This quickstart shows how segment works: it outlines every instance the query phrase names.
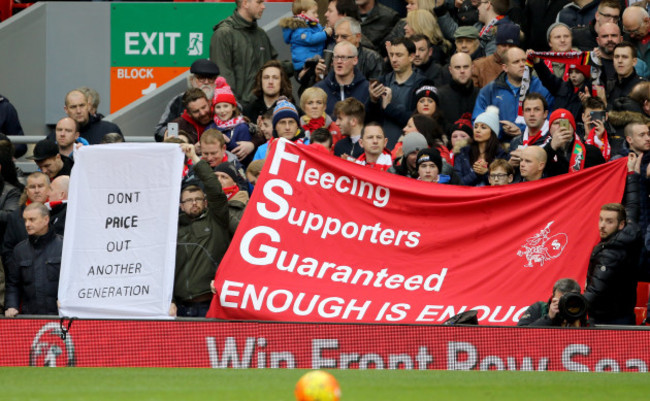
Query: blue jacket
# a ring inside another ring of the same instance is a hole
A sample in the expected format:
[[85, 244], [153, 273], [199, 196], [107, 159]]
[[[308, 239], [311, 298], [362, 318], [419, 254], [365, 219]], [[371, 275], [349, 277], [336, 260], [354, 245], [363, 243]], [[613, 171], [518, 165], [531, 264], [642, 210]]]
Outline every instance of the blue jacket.
[[567, 3], [562, 10], [559, 11], [557, 18], [557, 22], [561, 22], [564, 23], [570, 27], [588, 26], [590, 22], [594, 20], [597, 9], [600, 3], [600, 0], [595, 0], [581, 8], [573, 2]]
[[316, 55], [323, 56], [323, 52], [327, 38], [327, 35], [320, 24], [316, 23], [307, 24], [302, 18], [294, 17], [292, 18], [285, 18], [280, 21], [280, 25], [283, 30], [283, 37], [285, 42], [291, 46], [292, 62], [295, 70], [298, 71], [302, 69], [306, 60]]
[[[506, 73], [502, 72], [496, 79], [481, 89], [478, 95], [473, 112], [472, 121], [486, 110], [487, 106], [492, 105], [496, 106], [500, 109], [499, 116], [499, 120], [505, 120], [517, 123], [523, 133], [526, 127], [522, 118], [517, 122], [519, 98], [515, 95], [506, 81]], [[528, 92], [537, 92], [543, 95], [546, 99], [549, 106], [549, 113], [553, 111], [554, 98], [537, 77], [531, 77], [530, 86]], [[502, 141], [504, 133], [501, 129], [498, 137]]]
[[[318, 82], [313, 86], [323, 89], [327, 95], [327, 105], [326, 110], [327, 114], [334, 119], [333, 113], [335, 104], [339, 101], [352, 97], [363, 103], [365, 108], [367, 109], [369, 101], [369, 83], [360, 71], [355, 67], [353, 80], [350, 84], [344, 85], [342, 89], [341, 85], [336, 81], [333, 69], [329, 73], [326, 78]], [[343, 96], [341, 96], [341, 89], [343, 92]]]

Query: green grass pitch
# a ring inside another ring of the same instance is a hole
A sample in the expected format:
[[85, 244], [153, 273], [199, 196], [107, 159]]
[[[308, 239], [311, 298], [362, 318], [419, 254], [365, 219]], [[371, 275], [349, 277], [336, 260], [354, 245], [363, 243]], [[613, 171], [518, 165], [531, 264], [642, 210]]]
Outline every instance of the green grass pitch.
[[[290, 401], [294, 399], [293, 392], [296, 381], [308, 370], [261, 370], [141, 368], [0, 368], [1, 400], [24, 401], [57, 400], [175, 401], [238, 400]], [[583, 401], [610, 400], [621, 401], [650, 399], [650, 380], [646, 374], [631, 373], [499, 372], [485, 372], [330, 370], [340, 383], [343, 401], [458, 400], [516, 400]]]

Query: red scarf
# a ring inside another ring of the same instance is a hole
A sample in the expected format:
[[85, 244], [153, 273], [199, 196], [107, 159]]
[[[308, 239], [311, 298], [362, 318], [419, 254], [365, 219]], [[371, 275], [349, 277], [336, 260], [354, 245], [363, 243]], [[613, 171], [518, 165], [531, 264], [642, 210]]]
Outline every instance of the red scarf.
[[543, 129], [540, 129], [537, 134], [536, 134], [532, 137], [524, 138], [523, 143], [523, 147], [531, 146], [533, 145], [543, 137], [545, 133]]
[[[574, 64], [579, 65], [592, 65], [592, 77], [585, 77], [587, 80], [595, 76], [594, 82], [598, 81], [600, 73], [599, 61], [595, 60], [590, 52], [575, 51], [567, 52], [555, 52], [549, 51], [547, 52], [533, 52], [527, 56], [527, 65], [533, 67], [533, 59], [536, 57], [543, 59], [545, 64], [553, 74], [554, 73], [552, 64], [553, 62], [565, 64], [565, 72], [562, 78], [564, 81], [568, 81], [569, 71], [566, 65]], [[592, 89], [592, 96], [596, 98], [597, 94], [595, 89]]]
[[188, 175], [189, 171], [189, 169], [193, 164], [192, 160], [186, 158], [186, 160], [184, 164], [182, 175], [182, 177], [186, 177]]
[[213, 118], [214, 121], [220, 131], [223, 131], [232, 129], [238, 125], [245, 122], [244, 118], [242, 116], [238, 116], [230, 119], [226, 121], [220, 120], [218, 116], [215, 114]]
[[[554, 74], [555, 73], [554, 71], [553, 62], [549, 60], [545, 59], [544, 61], [545, 65], [549, 68], [550, 72]], [[562, 78], [564, 82], [568, 81], [569, 77], [569, 70], [568, 70], [565, 65], [565, 70], [563, 75]]]
[[608, 136], [606, 132], [605, 132], [602, 138], [597, 140], [602, 143], [599, 144], [596, 142], [597, 138], [595, 127], [591, 129], [585, 142], [587, 144], [593, 145], [599, 148], [605, 160], [609, 161], [611, 157], [611, 148], [608, 140]]
[[533, 59], [537, 57], [542, 59], [546, 62], [554, 62], [568, 64], [589, 65], [591, 60], [591, 52], [574, 51], [568, 52], [555, 52], [550, 51], [546, 52], [531, 52], [527, 57], [528, 66], [533, 66]]
[[438, 146], [436, 146], [436, 148], [439, 152], [442, 158], [449, 164], [453, 166], [453, 159], [450, 152], [448, 148], [442, 145]]
[[59, 206], [65, 203], [67, 203], [67, 200], [61, 200], [59, 201], [49, 201], [45, 203], [45, 205], [50, 211]]
[[240, 188], [236, 185], [235, 185], [228, 187], [224, 187], [222, 188], [227, 197], [227, 200], [231, 200], [232, 197], [239, 192]]
[[317, 25], [319, 22], [318, 18], [314, 18], [310, 17], [303, 13], [299, 13], [301, 14], [296, 15], [296, 19], [297, 18], [304, 20], [307, 24], [307, 25], [312, 26]]
[[354, 161], [358, 164], [364, 165], [368, 167], [382, 171], [387, 171], [392, 165], [392, 161], [391, 154], [388, 150], [384, 149], [381, 155], [380, 155], [375, 163], [368, 163], [366, 160], [366, 156], [365, 152], [358, 158]]
[[322, 116], [317, 118], [311, 119], [305, 116], [306, 122], [302, 127], [306, 132], [313, 133], [316, 129], [324, 127], [325, 123], [325, 118]]
[[197, 133], [197, 142], [199, 141], [200, 137], [204, 131], [206, 127], [202, 125], [197, 122], [191, 117], [187, 111], [186, 109], [181, 116], [187, 122], [192, 125]]

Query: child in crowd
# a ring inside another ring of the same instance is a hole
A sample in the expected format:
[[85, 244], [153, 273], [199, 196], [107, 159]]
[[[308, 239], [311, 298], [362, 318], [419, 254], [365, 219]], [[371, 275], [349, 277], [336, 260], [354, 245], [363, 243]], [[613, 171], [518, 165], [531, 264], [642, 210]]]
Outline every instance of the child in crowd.
[[514, 168], [506, 160], [502, 159], [495, 159], [489, 166], [489, 181], [490, 185], [494, 186], [501, 185], [506, 185], [512, 183], [514, 178]]
[[310, 141], [310, 146], [314, 146], [316, 148], [320, 151], [327, 153], [331, 153], [332, 147], [332, 134], [328, 129], [324, 128], [318, 128], [311, 134]]
[[273, 113], [273, 107], [270, 107], [267, 111], [260, 115], [257, 120], [258, 132], [262, 134], [266, 142], [267, 142], [273, 138], [273, 127], [272, 123]]
[[274, 106], [272, 106], [263, 114], [258, 117], [258, 128], [265, 138], [266, 142], [258, 147], [253, 158], [253, 161], [261, 160], [266, 158], [266, 154], [268, 150], [268, 144], [273, 138], [273, 124], [272, 122], [273, 118]]
[[[230, 87], [223, 77], [218, 77], [216, 81], [216, 85], [212, 102], [214, 109], [214, 127], [220, 131], [224, 136], [227, 150], [231, 151], [237, 147], [239, 141], [251, 141], [250, 128], [237, 106], [237, 101]], [[252, 153], [241, 162], [246, 167], [252, 158]]]
[[332, 27], [323, 28], [319, 23], [318, 16], [318, 6], [315, 0], [294, 0], [292, 7], [293, 17], [281, 19], [279, 24], [283, 31], [284, 42], [291, 45], [292, 60], [296, 76], [299, 76], [299, 71], [303, 69], [307, 60], [316, 56], [322, 57], [327, 37], [332, 35]]
[[252, 191], [257, 181], [265, 163], [265, 159], [256, 160], [251, 162], [246, 170], [246, 177], [249, 183], [250, 193]]
[[539, 58], [536, 57], [534, 67], [542, 83], [554, 97], [554, 109], [563, 108], [568, 110], [575, 116], [580, 116], [583, 112], [582, 100], [586, 97], [597, 96], [596, 91], [592, 89], [591, 72], [591, 66], [578, 64], [567, 64], [566, 68], [569, 70], [569, 79], [565, 81], [555, 76]]
[[454, 166], [454, 155], [459, 153], [462, 148], [468, 145], [472, 142], [472, 137], [473, 133], [471, 121], [471, 114], [467, 113], [454, 123], [450, 131], [450, 153], [451, 165]]
[[451, 178], [449, 175], [439, 174], [442, 170], [442, 158], [439, 151], [434, 148], [427, 148], [419, 151], [416, 160], [418, 172], [418, 180], [427, 182], [438, 183], [449, 183]]

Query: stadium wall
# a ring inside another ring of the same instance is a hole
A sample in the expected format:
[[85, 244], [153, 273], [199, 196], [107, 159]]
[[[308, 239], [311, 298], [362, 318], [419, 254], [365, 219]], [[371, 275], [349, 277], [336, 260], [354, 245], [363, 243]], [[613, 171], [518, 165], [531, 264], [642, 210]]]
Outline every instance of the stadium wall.
[[[6, 57], [0, 57], [0, 94], [8, 98], [16, 108], [24, 131], [26, 135], [46, 135], [50, 129], [64, 114], [64, 96], [69, 90], [82, 86], [88, 86], [98, 90], [101, 98], [99, 112], [120, 126], [125, 136], [153, 136], [153, 130], [168, 101], [187, 87], [185, 77], [169, 81], [170, 85], [160, 85], [152, 92], [122, 108], [116, 116], [111, 115], [112, 67], [118, 66], [127, 67], [112, 58], [112, 16], [115, 9], [138, 7], [149, 15], [159, 16], [162, 11], [174, 6], [192, 11], [184, 14], [201, 15], [219, 6], [214, 3], [165, 3], [48, 1], [37, 3], [14, 16], [0, 23], [0, 53]], [[283, 43], [281, 28], [276, 24], [279, 19], [290, 14], [290, 7], [285, 3], [270, 3], [258, 24], [265, 29], [279, 53], [279, 59], [290, 59], [289, 46]], [[159, 31], [163, 32], [168, 29], [169, 21], [154, 18], [146, 21], [149, 32]], [[220, 20], [221, 16], [215, 15], [208, 25], [200, 27], [211, 32], [212, 26]], [[126, 18], [123, 23], [132, 23], [137, 27], [142, 24], [142, 20]], [[161, 63], [175, 63], [167, 50]], [[191, 63], [186, 60], [177, 66], [184, 71]], [[210, 37], [204, 37], [204, 47], [207, 53]], [[233, 2], [224, 7], [235, 7]], [[178, 43], [179, 53], [182, 46]]]
[[0, 366], [159, 367], [248, 368], [369, 369], [575, 371], [647, 372], [649, 361], [650, 333], [642, 329], [611, 330], [603, 329], [561, 329], [458, 326], [309, 324], [207, 321], [203, 320], [162, 321], [53, 320], [52, 319], [0, 319], [0, 338], [5, 339], [5, 346], [0, 347]]

